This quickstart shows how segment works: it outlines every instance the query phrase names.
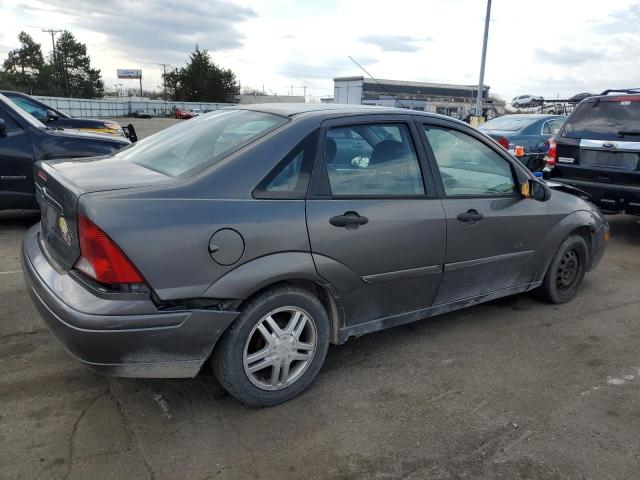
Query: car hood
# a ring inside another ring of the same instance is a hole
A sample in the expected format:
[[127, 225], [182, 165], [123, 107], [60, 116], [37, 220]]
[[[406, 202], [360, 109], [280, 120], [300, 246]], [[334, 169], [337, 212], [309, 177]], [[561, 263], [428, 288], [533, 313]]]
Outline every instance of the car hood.
[[123, 136], [106, 135], [103, 133], [96, 133], [87, 131], [83, 131], [69, 128], [47, 128], [47, 133], [54, 136], [78, 139], [82, 139], [96, 141], [101, 141], [111, 143], [121, 143], [123, 147], [129, 145], [131, 142]]

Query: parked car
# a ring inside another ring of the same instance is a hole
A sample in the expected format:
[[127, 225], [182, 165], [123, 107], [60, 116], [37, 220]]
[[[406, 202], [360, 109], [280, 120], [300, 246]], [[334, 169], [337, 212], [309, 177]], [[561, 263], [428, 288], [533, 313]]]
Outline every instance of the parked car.
[[499, 117], [481, 124], [478, 129], [494, 139], [507, 150], [513, 150], [517, 146], [523, 147], [523, 155], [519, 156], [519, 160], [532, 171], [541, 171], [545, 165], [544, 158], [548, 150], [550, 138], [560, 129], [566, 117], [557, 115], [529, 114], [513, 114]]
[[512, 98], [511, 105], [515, 108], [530, 107], [538, 105], [542, 105], [544, 101], [544, 98], [540, 96], [526, 95], [523, 95]]
[[148, 119], [153, 118], [154, 115], [150, 112], [146, 110], [135, 110], [132, 114], [133, 117], [136, 118]]
[[574, 103], [578, 103], [587, 98], [594, 96], [594, 94], [585, 92], [586, 93], [581, 93], [574, 95], [568, 99], [568, 102]]
[[137, 141], [137, 136], [134, 128], [131, 124], [123, 127], [113, 120], [105, 119], [96, 119], [74, 118], [61, 111], [54, 108], [30, 96], [23, 93], [12, 91], [4, 91], [0, 90], [0, 93], [13, 102], [19, 107], [49, 127], [56, 128], [70, 129], [93, 133], [100, 133], [126, 137], [133, 142]]
[[176, 108], [175, 113], [175, 118], [178, 119], [189, 119], [194, 117], [195, 116], [193, 112], [189, 109], [186, 109]]
[[590, 195], [592, 201], [609, 213], [625, 212], [631, 214], [640, 215], [640, 92], [630, 90], [612, 95], [600, 95], [583, 100], [567, 120], [563, 127], [550, 143], [550, 147], [546, 161], [546, 174], [555, 181], [578, 187]]
[[[36, 173], [43, 220], [26, 234], [23, 244], [23, 266], [30, 293], [50, 329], [72, 355], [98, 371], [127, 377], [192, 377], [208, 362], [224, 387], [246, 404], [264, 406], [287, 401], [307, 388], [320, 369], [330, 343], [339, 344], [352, 337], [436, 315], [507, 295], [537, 289], [548, 302], [561, 303], [573, 298], [586, 272], [598, 265], [608, 234], [608, 224], [596, 207], [574, 195], [550, 189], [497, 144], [463, 122], [437, 115], [399, 109], [321, 104], [263, 104], [223, 109], [172, 127], [108, 157], [85, 161], [61, 160], [38, 163]], [[345, 137], [356, 143], [338, 142]]]
[[34, 193], [34, 162], [58, 158], [83, 157], [109, 154], [131, 143], [123, 136], [111, 135], [103, 135], [48, 127], [34, 117], [18, 107], [4, 95], [0, 94], [0, 210], [18, 208], [37, 208]]

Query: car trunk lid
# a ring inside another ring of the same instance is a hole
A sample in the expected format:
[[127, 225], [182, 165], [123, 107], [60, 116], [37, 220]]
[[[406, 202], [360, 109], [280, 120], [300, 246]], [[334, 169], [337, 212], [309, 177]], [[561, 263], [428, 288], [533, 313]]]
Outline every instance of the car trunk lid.
[[44, 251], [59, 270], [68, 270], [73, 267], [80, 254], [77, 223], [77, 210], [79, 198], [86, 193], [156, 185], [167, 182], [174, 182], [172, 178], [132, 163], [111, 157], [100, 157], [42, 162], [38, 162], [35, 167], [36, 198], [41, 208], [41, 230], [40, 241]]

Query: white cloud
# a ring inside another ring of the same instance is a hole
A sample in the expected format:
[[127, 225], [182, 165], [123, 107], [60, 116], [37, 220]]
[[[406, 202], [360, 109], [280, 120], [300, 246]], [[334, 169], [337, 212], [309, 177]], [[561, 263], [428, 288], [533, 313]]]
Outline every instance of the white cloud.
[[[375, 76], [381, 78], [472, 84], [477, 82], [486, 2], [475, 0], [397, 0], [391, 3], [368, 0], [210, 0], [188, 8], [182, 3], [161, 0], [126, 2], [120, 7], [96, 8], [94, 2], [70, 1], [2, 0], [3, 29], [0, 44], [0, 55], [4, 56], [8, 47], [14, 47], [19, 30], [27, 30], [48, 51], [51, 39], [40, 31], [41, 27], [69, 29], [88, 46], [94, 65], [102, 70], [107, 86], [115, 83], [115, 70], [120, 67], [143, 68], [145, 88], [154, 88], [161, 83], [159, 62], [179, 64], [186, 59], [193, 43], [210, 49], [214, 61], [235, 71], [243, 84], [282, 93], [289, 91], [292, 84], [297, 95], [305, 84], [314, 96], [332, 95], [332, 77], [363, 74], [347, 57], [352, 55]], [[495, 93], [508, 98], [520, 94], [534, 94], [548, 97], [567, 96], [583, 91], [597, 92], [608, 87], [637, 86], [640, 70], [637, 59], [640, 48], [638, 44], [640, 1], [608, 0], [606, 12], [599, 1], [586, 0], [579, 3], [539, 0], [534, 3], [519, 1], [494, 1], [485, 79]]]

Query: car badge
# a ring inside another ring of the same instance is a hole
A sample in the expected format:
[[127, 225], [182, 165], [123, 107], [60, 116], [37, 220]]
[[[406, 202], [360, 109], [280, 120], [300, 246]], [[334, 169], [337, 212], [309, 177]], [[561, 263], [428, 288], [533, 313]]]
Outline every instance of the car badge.
[[69, 245], [73, 244], [72, 243], [72, 238], [70, 230], [66, 221], [64, 217], [60, 217], [58, 222], [63, 240]]
[[602, 144], [602, 147], [608, 149], [614, 149], [616, 148], [616, 144], [611, 142], [606, 142]]

